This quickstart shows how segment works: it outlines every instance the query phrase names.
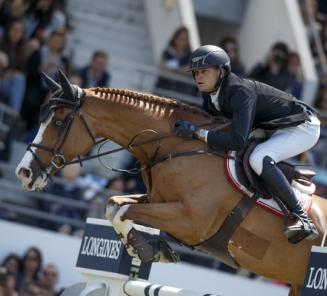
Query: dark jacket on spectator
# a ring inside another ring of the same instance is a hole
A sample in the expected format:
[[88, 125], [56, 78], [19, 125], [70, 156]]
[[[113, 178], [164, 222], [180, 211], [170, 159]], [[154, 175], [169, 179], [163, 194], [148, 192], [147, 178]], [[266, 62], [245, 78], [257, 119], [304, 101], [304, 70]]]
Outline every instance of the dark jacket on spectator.
[[90, 80], [92, 79], [90, 75], [90, 67], [88, 66], [77, 71], [77, 73], [82, 79], [82, 83], [81, 87], [83, 88], [92, 87], [107, 87], [109, 84], [111, 78], [109, 73], [105, 72], [101, 73], [103, 74], [95, 80], [94, 83]]

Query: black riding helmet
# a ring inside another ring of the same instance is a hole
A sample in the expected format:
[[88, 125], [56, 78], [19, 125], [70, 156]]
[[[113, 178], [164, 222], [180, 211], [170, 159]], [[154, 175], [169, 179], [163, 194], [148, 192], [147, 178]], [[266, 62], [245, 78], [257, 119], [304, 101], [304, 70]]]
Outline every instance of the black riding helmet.
[[213, 45], [205, 45], [198, 48], [192, 53], [189, 66], [188, 71], [192, 71], [199, 69], [203, 69], [211, 67], [217, 67], [225, 69], [225, 76], [229, 74], [231, 71], [230, 59], [226, 52], [221, 48], [217, 46]]

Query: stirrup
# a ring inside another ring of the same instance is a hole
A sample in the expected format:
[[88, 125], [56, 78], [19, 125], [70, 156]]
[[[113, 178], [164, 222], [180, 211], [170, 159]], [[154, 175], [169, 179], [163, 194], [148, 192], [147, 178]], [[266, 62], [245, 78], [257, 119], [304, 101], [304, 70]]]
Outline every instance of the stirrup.
[[311, 240], [312, 240], [316, 239], [319, 235], [319, 233], [315, 225], [311, 220], [309, 217], [304, 217], [295, 213], [291, 213], [286, 219], [286, 224], [290, 217], [290, 216], [296, 219], [295, 223], [292, 225], [287, 226], [285, 223], [284, 234], [290, 243], [296, 244], [297, 243], [304, 239]]

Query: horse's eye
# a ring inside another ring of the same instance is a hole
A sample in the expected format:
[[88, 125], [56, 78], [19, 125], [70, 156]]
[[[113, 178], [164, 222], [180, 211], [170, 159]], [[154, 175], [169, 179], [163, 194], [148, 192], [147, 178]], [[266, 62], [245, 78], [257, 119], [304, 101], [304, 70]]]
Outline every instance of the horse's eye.
[[61, 120], [55, 120], [54, 124], [55, 122], [55, 126], [60, 127], [63, 125], [63, 121]]

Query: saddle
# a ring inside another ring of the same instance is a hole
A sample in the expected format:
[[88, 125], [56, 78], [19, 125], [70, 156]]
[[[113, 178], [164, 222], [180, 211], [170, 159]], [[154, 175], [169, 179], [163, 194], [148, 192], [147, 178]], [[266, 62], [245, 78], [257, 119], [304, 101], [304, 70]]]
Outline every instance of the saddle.
[[[263, 141], [262, 139], [252, 139], [244, 149], [240, 151], [235, 153], [235, 162], [236, 174], [239, 182], [247, 189], [249, 193], [256, 193], [260, 195], [260, 198], [269, 199], [274, 197], [276, 201], [279, 205], [283, 211], [287, 209], [280, 200], [266, 187], [264, 183], [261, 179], [252, 169], [249, 163], [249, 158], [254, 149], [257, 145]], [[309, 169], [305, 169], [297, 167], [287, 162], [283, 161], [277, 164], [280, 170], [283, 172], [291, 186], [296, 189], [305, 194], [309, 195], [313, 194], [315, 190], [315, 186], [312, 180], [316, 173]]]
[[[256, 145], [265, 140], [256, 138], [249, 141], [248, 145], [242, 150], [238, 152], [234, 151], [229, 151], [225, 163], [225, 172], [226, 176], [232, 185], [239, 191], [243, 193], [243, 196], [239, 202], [229, 213], [218, 231], [210, 238], [204, 242], [194, 247], [194, 248], [203, 252], [216, 255], [224, 263], [235, 268], [239, 267], [233, 256], [229, 251], [228, 247], [233, 234], [254, 206], [256, 204], [273, 212], [278, 215], [287, 217], [289, 213], [287, 208], [280, 199], [271, 192], [269, 190], [261, 179], [251, 168], [249, 162], [249, 157]], [[312, 181], [315, 172], [307, 169], [300, 169], [289, 163], [283, 161], [277, 164], [282, 171], [293, 188], [299, 199], [305, 211], [309, 210], [311, 203], [311, 196], [315, 190], [315, 186]]]

